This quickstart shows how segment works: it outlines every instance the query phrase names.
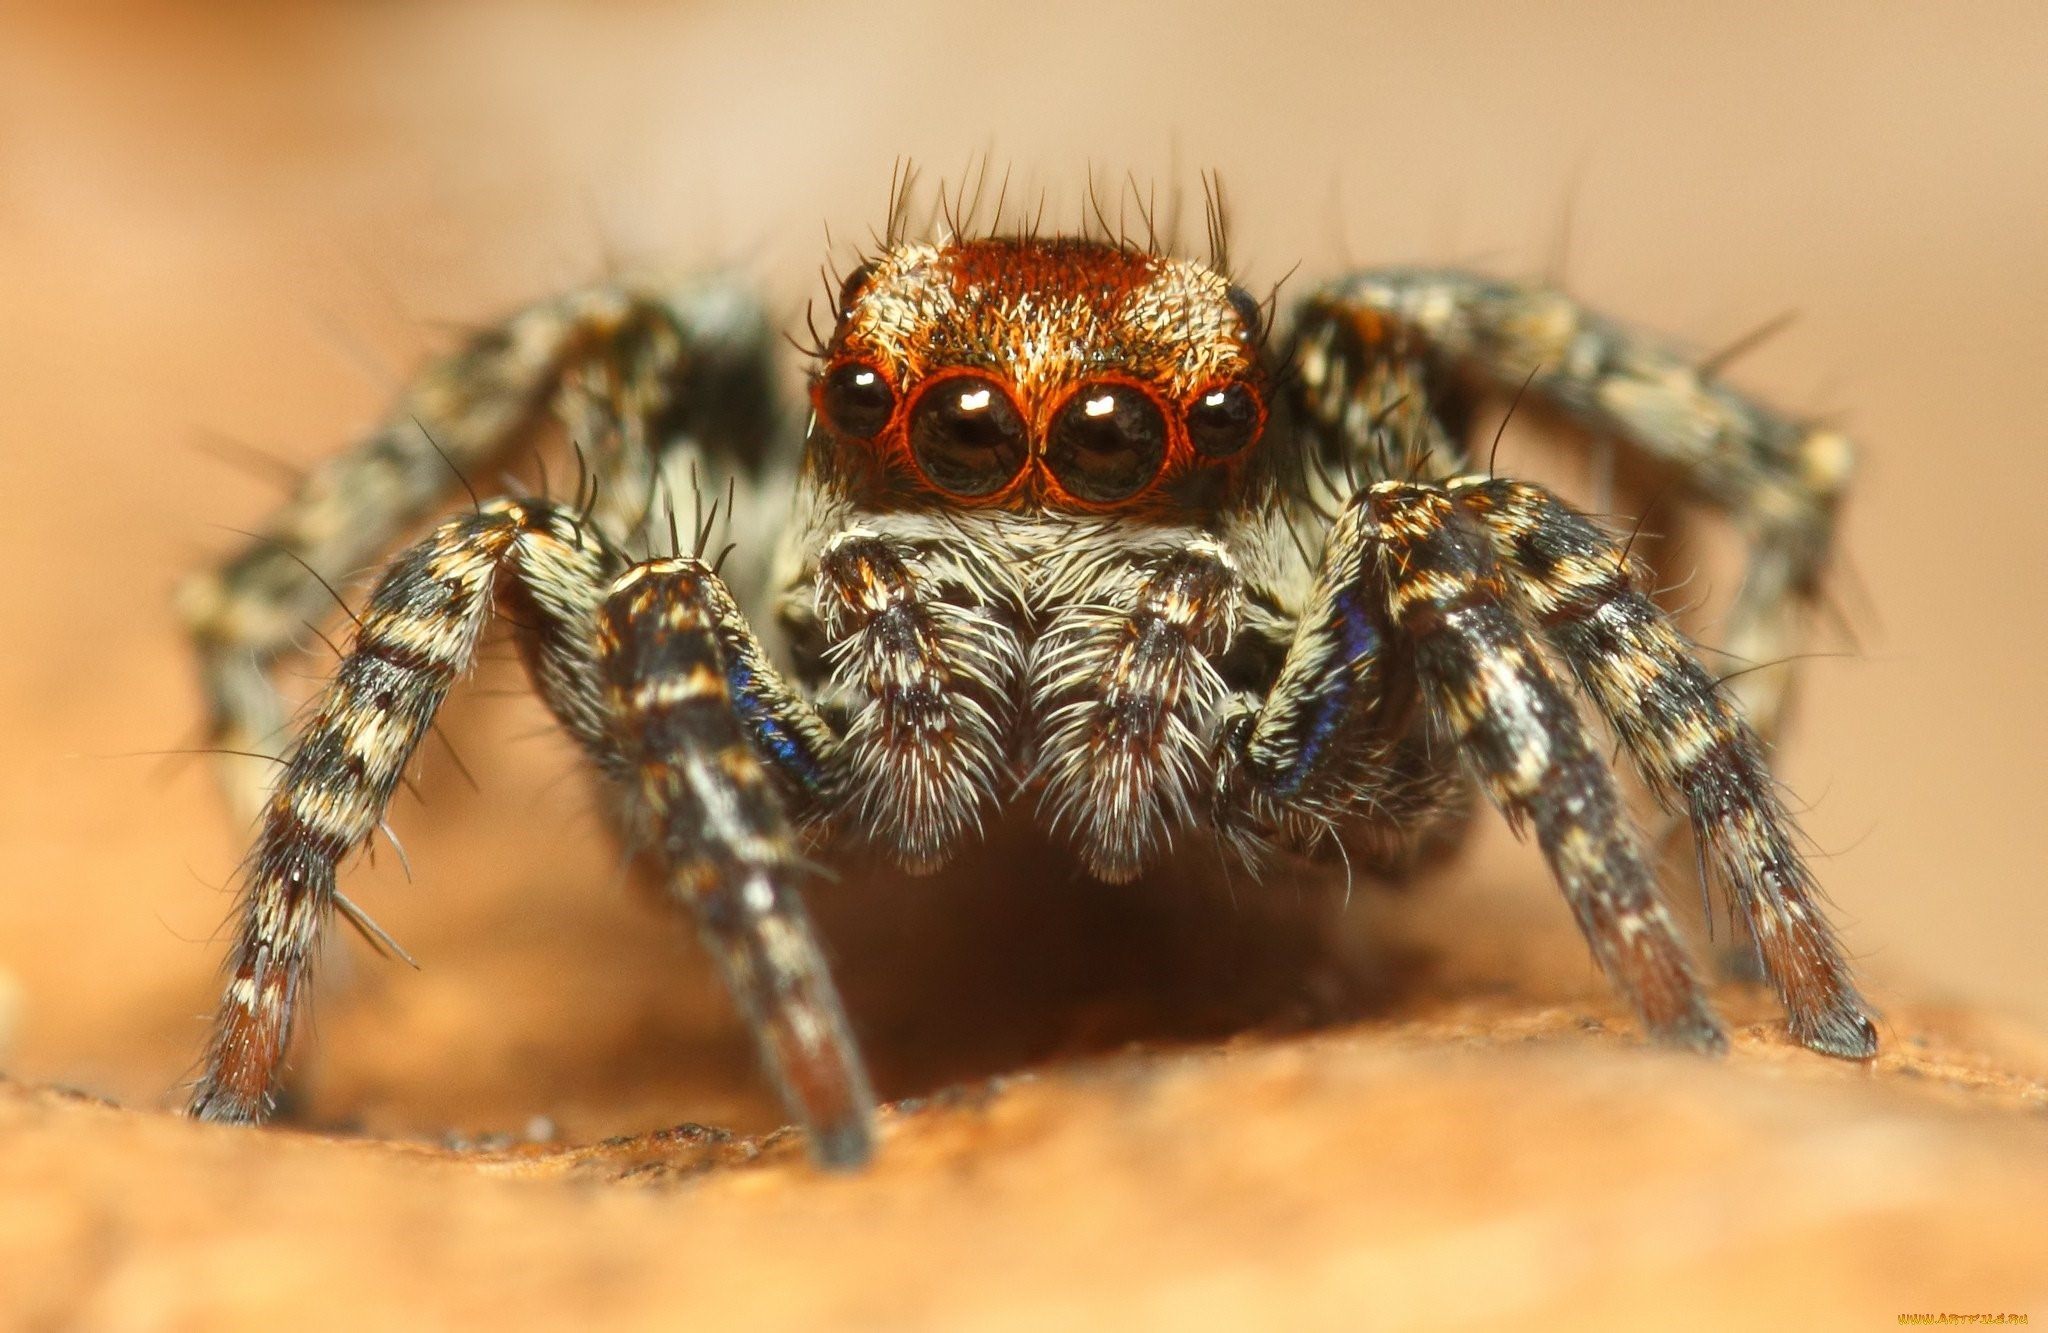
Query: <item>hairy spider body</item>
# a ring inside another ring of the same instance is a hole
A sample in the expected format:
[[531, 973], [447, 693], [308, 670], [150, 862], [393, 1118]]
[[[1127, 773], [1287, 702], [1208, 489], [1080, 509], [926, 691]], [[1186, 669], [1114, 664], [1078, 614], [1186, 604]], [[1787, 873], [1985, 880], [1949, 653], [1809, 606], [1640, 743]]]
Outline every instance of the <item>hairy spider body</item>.
[[[354, 642], [267, 789], [237, 769], [233, 789], [261, 818], [227, 990], [192, 1111], [209, 1119], [256, 1120], [269, 1109], [316, 934], [333, 909], [373, 930], [336, 887], [336, 866], [377, 829], [393, 787], [496, 607], [504, 611], [538, 693], [622, 800], [628, 834], [658, 854], [673, 898], [692, 908], [818, 1161], [852, 1166], [871, 1153], [872, 1093], [799, 899], [800, 840], [867, 839], [914, 873], [940, 866], [1007, 806], [1021, 801], [1103, 881], [1125, 881], [1190, 836], [1254, 866], [1328, 838], [1389, 852], [1440, 826], [1469, 781], [1536, 838], [1601, 966], [1656, 1037], [1709, 1051], [1726, 1043], [1572, 687], [1592, 703], [1661, 804], [1690, 818], [1804, 1044], [1833, 1055], [1868, 1056], [1876, 1041], [1743, 707], [1698, 664], [1622, 544], [1539, 486], [1470, 472], [1464, 446], [1475, 392], [1514, 386], [1669, 463], [1746, 524], [1754, 555], [1732, 634], [1747, 655], [1787, 654], [1823, 566], [1849, 454], [1840, 437], [1778, 417], [1667, 349], [1543, 291], [1454, 274], [1384, 270], [1332, 283], [1303, 302], [1284, 352], [1268, 347], [1265, 311], [1212, 264], [1100, 239], [1015, 237], [908, 243], [893, 238], [837, 291], [835, 329], [819, 351], [791, 514], [767, 570], [705, 560], [704, 546], [658, 554], [647, 530], [657, 494], [686, 474], [724, 479], [743, 557], [760, 552], [778, 492], [765, 325], [728, 284], [649, 294], [599, 288], [527, 310], [424, 373], [384, 431], [310, 478], [265, 539], [184, 593], [223, 746], [271, 751], [284, 715], [266, 671], [335, 578], [439, 504], [454, 470], [503, 455], [551, 413], [591, 452], [591, 491], [574, 506], [534, 497], [477, 503], [390, 563], [359, 617]], [[1758, 715], [1775, 723], [1779, 693], [1751, 687]]]

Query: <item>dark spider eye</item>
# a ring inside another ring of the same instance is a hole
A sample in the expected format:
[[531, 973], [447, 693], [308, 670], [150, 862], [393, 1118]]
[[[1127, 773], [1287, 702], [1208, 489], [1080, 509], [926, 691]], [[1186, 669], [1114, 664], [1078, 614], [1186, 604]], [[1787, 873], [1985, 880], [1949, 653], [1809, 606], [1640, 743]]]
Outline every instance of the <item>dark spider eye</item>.
[[871, 279], [877, 267], [874, 262], [863, 262], [847, 275], [839, 288], [837, 305], [839, 317], [843, 318], [850, 313], [852, 307]]
[[1259, 404], [1251, 390], [1242, 384], [1231, 383], [1214, 387], [1199, 393], [1187, 408], [1186, 416], [1189, 439], [1196, 451], [1207, 457], [1222, 458], [1237, 453], [1252, 442], [1261, 426]]
[[1247, 342], [1257, 342], [1263, 334], [1263, 310], [1260, 302], [1243, 288], [1233, 285], [1227, 291], [1227, 299], [1241, 321], [1243, 339]]
[[1107, 383], [1082, 386], [1054, 416], [1047, 438], [1046, 465], [1064, 488], [1076, 498], [1099, 503], [1123, 500], [1143, 489], [1157, 473], [1166, 451], [1167, 427], [1163, 414], [1147, 394], [1129, 385]]
[[925, 388], [914, 404], [909, 423], [909, 440], [914, 459], [933, 484], [952, 494], [968, 497], [992, 495], [1014, 479], [1027, 461], [1028, 443], [1025, 422], [1003, 387], [978, 375], [949, 376]]
[[863, 363], [853, 362], [837, 366], [825, 375], [819, 395], [818, 406], [830, 425], [848, 437], [870, 439], [889, 422], [895, 407], [895, 394], [880, 371]]

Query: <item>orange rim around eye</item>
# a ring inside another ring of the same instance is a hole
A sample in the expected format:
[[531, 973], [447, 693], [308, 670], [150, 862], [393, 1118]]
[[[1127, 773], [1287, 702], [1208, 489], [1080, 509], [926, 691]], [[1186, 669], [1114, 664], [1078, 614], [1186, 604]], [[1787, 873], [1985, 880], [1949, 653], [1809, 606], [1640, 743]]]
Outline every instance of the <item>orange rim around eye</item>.
[[986, 498], [1009, 487], [1028, 465], [1030, 452], [1029, 429], [1009, 390], [992, 378], [970, 371], [938, 377], [919, 387], [911, 403], [906, 422], [907, 447], [916, 466], [930, 484], [951, 495], [971, 499]]
[[1163, 470], [1173, 445], [1171, 421], [1154, 392], [1136, 383], [1119, 380], [1096, 380], [1079, 385], [1051, 415], [1045, 441], [1045, 467], [1059, 488], [1074, 499], [1089, 504], [1113, 505], [1132, 498], [1151, 486]]
[[1183, 415], [1190, 445], [1199, 457], [1217, 460], [1226, 459], [1241, 453], [1262, 435], [1266, 422], [1266, 409], [1259, 392], [1242, 381], [1232, 380], [1213, 384], [1199, 391], [1188, 400]]

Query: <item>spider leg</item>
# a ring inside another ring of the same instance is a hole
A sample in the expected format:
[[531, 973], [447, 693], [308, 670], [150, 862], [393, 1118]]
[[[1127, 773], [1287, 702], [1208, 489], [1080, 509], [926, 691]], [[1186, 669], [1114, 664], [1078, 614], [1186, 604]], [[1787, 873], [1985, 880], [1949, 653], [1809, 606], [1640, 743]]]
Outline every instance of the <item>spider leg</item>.
[[1689, 814], [1697, 839], [1730, 887], [1798, 1041], [1825, 1053], [1860, 1058], [1875, 1053], [1876, 1036], [1802, 858], [1757, 737], [1645, 591], [1643, 581], [1616, 540], [1538, 486], [1513, 481], [1472, 478], [1451, 482], [1450, 493], [1486, 529], [1510, 589], [1604, 714], [1661, 804], [1669, 811]]
[[1485, 536], [1460, 517], [1447, 493], [1433, 485], [1382, 481], [1356, 497], [1330, 529], [1308, 613], [1265, 709], [1227, 720], [1218, 741], [1228, 752], [1219, 763], [1219, 792], [1258, 807], [1328, 815], [1342, 788], [1368, 778], [1385, 751], [1374, 747], [1372, 717], [1386, 704], [1386, 659], [1395, 648], [1408, 653], [1429, 711], [1444, 721], [1478, 780], [1518, 829], [1530, 826], [1597, 959], [1655, 1037], [1704, 1050], [1720, 1050], [1726, 1042], [1641, 850], [1612, 775], [1592, 745], [1572, 698], [1549, 672], [1502, 579]]
[[[554, 716], [604, 775], [628, 790], [637, 778], [637, 765], [620, 743], [611, 693], [596, 634], [604, 585], [548, 577], [552, 571], [540, 567], [498, 587], [498, 600], [513, 628], [513, 637], [531, 681]], [[737, 722], [766, 763], [780, 793], [796, 813], [812, 818], [825, 812], [835, 793], [838, 740], [826, 722], [773, 664], [723, 580], [714, 575], [705, 580], [698, 591], [724, 663]], [[613, 568], [624, 568], [624, 560], [613, 557]]]
[[[558, 617], [535, 638], [541, 652], [551, 643], [590, 636], [598, 593], [624, 561], [575, 516], [547, 504], [497, 502], [448, 521], [393, 561], [364, 607], [350, 651], [312, 706], [311, 714], [266, 802], [258, 837], [248, 862], [236, 940], [202, 1075], [189, 1102], [191, 1114], [212, 1121], [253, 1121], [268, 1114], [288, 1042], [296, 999], [313, 958], [315, 943], [335, 904], [336, 866], [378, 827], [393, 790], [454, 681], [471, 665], [500, 573], [530, 592], [528, 613]], [[563, 717], [572, 733], [585, 725], [580, 719]], [[558, 707], [567, 696], [555, 691], [548, 701]]]
[[1400, 649], [1370, 557], [1374, 551], [1347, 510], [1332, 528], [1279, 669], [1262, 697], [1242, 697], [1225, 703], [1212, 741], [1213, 825], [1241, 856], [1256, 860], [1275, 832], [1294, 844], [1311, 845], [1327, 835], [1373, 834], [1377, 862], [1392, 869], [1443, 816], [1462, 811], [1460, 782], [1433, 759], [1411, 672], [1399, 670]]
[[[767, 412], [766, 332], [757, 312], [726, 283], [706, 282], [702, 287], [655, 295], [599, 286], [525, 309], [427, 367], [406, 389], [383, 423], [353, 448], [308, 473], [288, 502], [241, 551], [180, 587], [176, 604], [198, 655], [213, 745], [258, 756], [279, 754], [287, 741], [286, 706], [270, 675], [309, 624], [332, 615], [332, 589], [445, 502], [446, 497], [532, 434], [549, 412], [563, 420], [574, 440], [592, 452], [600, 486], [595, 521], [617, 540], [651, 508], [651, 458], [682, 442], [716, 444], [742, 463], [758, 460]], [[272, 774], [264, 760], [223, 755], [221, 770], [236, 812], [251, 819], [260, 811]]]
[[[1674, 467], [1697, 490], [1727, 511], [1744, 530], [1752, 548], [1744, 582], [1728, 618], [1722, 647], [1741, 663], [1776, 663], [1798, 652], [1829, 557], [1837, 511], [1853, 467], [1853, 450], [1843, 434], [1775, 412], [1717, 379], [1716, 368], [1582, 307], [1557, 291], [1452, 272], [1402, 269], [1365, 272], [1341, 280], [1306, 300], [1298, 322], [1301, 411], [1330, 459], [1367, 458], [1386, 445], [1369, 426], [1383, 417], [1395, 428], [1387, 438], [1407, 444], [1405, 457], [1376, 475], [1444, 478], [1472, 467], [1461, 449], [1464, 424], [1457, 409], [1478, 389], [1520, 394], [1558, 411], [1592, 434], [1619, 439]], [[1786, 672], [1749, 672], [1731, 686], [1764, 736], [1775, 735], [1786, 699]]]
[[599, 612], [599, 658], [621, 753], [631, 767], [640, 820], [667, 865], [670, 893], [690, 909], [753, 1031], [787, 1108], [810, 1133], [813, 1156], [823, 1165], [845, 1169], [865, 1163], [872, 1151], [874, 1095], [795, 884], [800, 865], [782, 800], [741, 718], [745, 708], [733, 690], [736, 662], [721, 642], [721, 626], [732, 622], [730, 600], [705, 564], [688, 556], [638, 565], [616, 581]]

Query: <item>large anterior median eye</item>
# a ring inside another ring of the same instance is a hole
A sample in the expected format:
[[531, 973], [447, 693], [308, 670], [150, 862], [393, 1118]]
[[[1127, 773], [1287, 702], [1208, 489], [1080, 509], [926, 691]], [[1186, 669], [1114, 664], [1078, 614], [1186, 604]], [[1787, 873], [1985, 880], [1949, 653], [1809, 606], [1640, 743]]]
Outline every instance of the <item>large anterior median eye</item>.
[[1167, 451], [1167, 425], [1163, 414], [1147, 394], [1131, 385], [1106, 383], [1082, 385], [1053, 418], [1046, 442], [1046, 465], [1064, 489], [1076, 498], [1101, 504], [1121, 500], [1140, 492], [1156, 475]]
[[957, 496], [976, 497], [994, 494], [1014, 479], [1027, 462], [1028, 442], [1024, 420], [1007, 392], [993, 381], [974, 375], [948, 376], [929, 385], [916, 398], [909, 421], [909, 445], [919, 467], [934, 485]]
[[888, 423], [895, 409], [895, 393], [879, 370], [863, 363], [851, 362], [836, 367], [825, 374], [818, 397], [818, 406], [830, 425], [845, 435], [856, 439], [871, 439]]

